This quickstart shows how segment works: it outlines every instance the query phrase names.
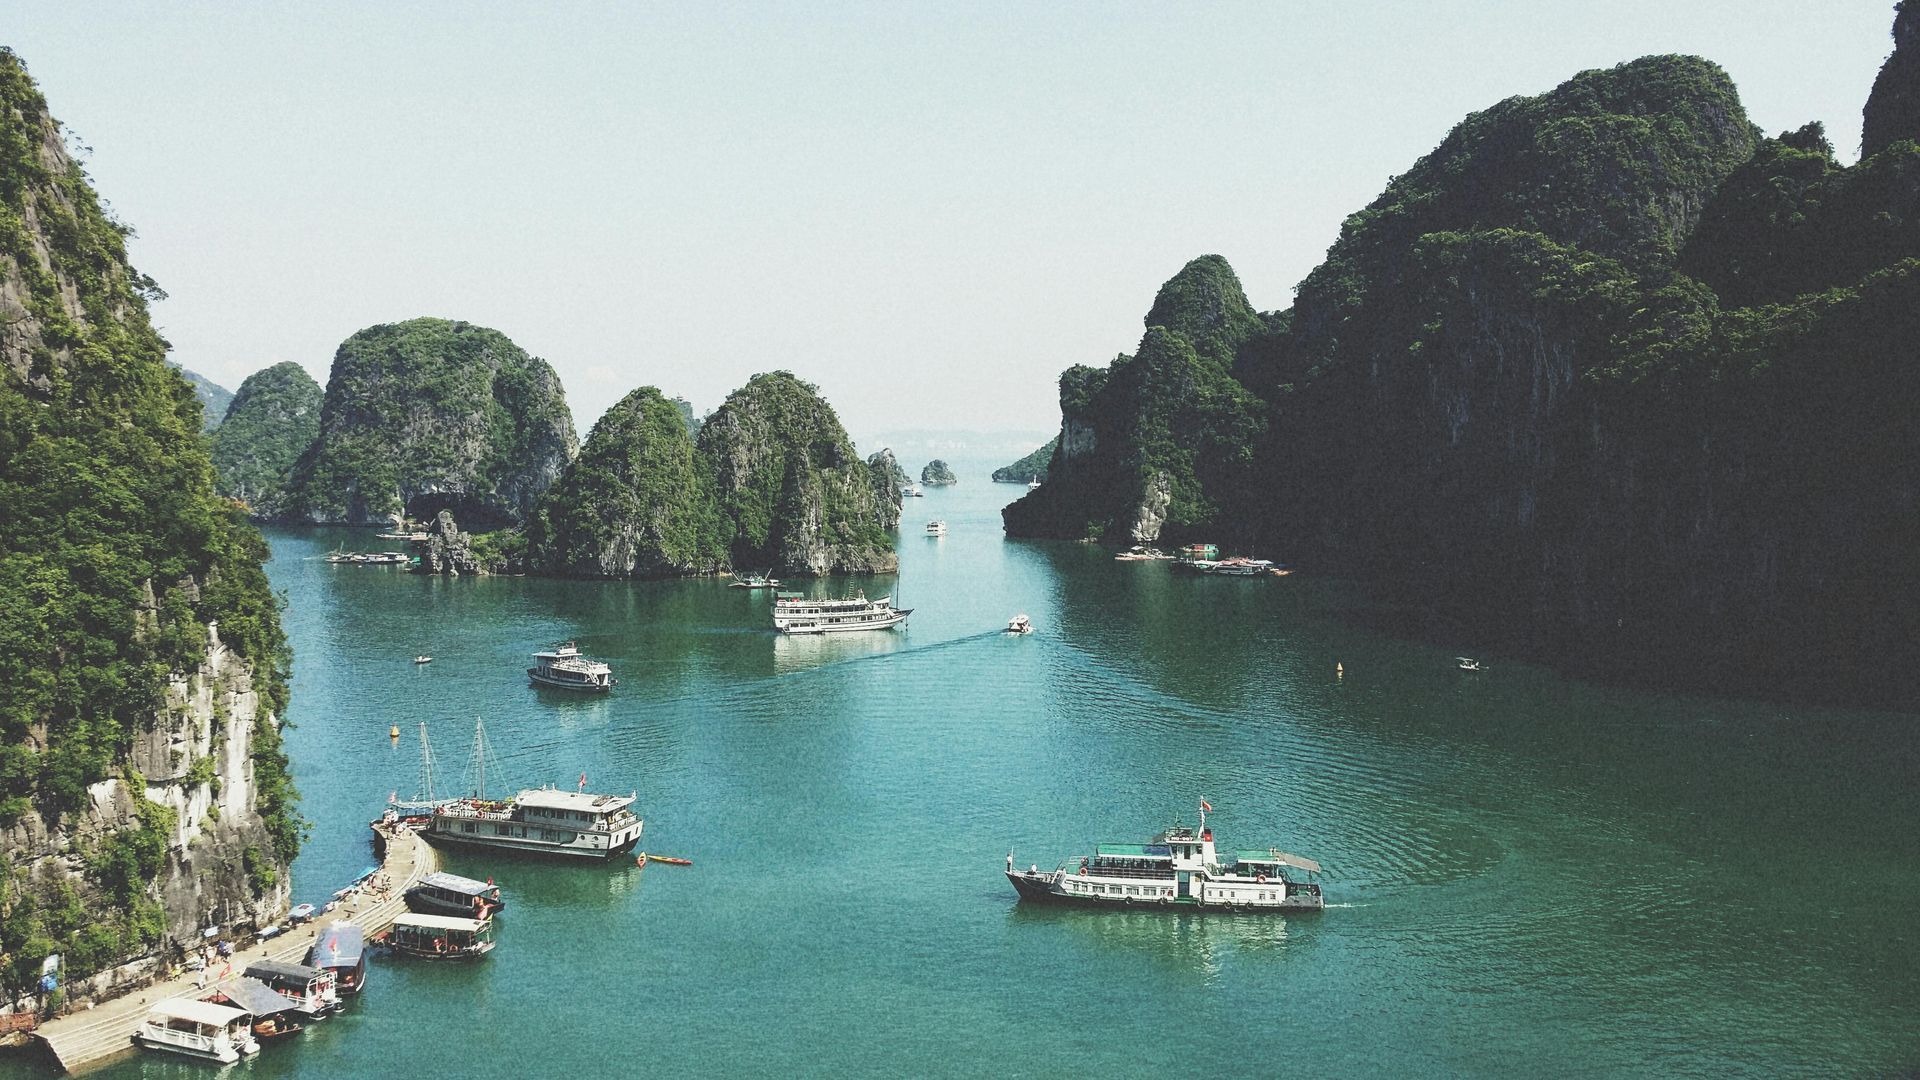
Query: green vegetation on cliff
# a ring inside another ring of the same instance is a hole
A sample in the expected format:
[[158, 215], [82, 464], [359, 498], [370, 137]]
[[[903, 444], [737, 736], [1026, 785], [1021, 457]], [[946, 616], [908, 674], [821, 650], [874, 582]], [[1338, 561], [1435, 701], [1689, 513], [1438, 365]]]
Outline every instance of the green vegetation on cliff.
[[653, 387], [637, 388], [600, 418], [583, 448], [541, 500], [526, 530], [528, 567], [538, 572], [583, 576], [652, 577], [715, 572], [726, 563], [726, 537], [705, 462], [696, 452], [681, 399], [669, 400]]
[[783, 573], [865, 573], [889, 571], [897, 567], [873, 470], [859, 458], [837, 416], [815, 387], [784, 371], [756, 375], [708, 416], [699, 433], [698, 448], [710, 467], [721, 512], [728, 525], [727, 548], [733, 567], [772, 567]]
[[1059, 444], [1058, 436], [1012, 464], [995, 470], [991, 478], [994, 482], [1007, 483], [1029, 483], [1033, 481], [1045, 481], [1050, 463]]
[[[89, 785], [115, 776], [142, 790], [126, 763], [137, 736], [155, 723], [170, 675], [194, 670], [204, 659], [213, 622], [224, 645], [250, 662], [266, 708], [284, 712], [288, 654], [263, 566], [268, 548], [235, 506], [216, 496], [198, 402], [186, 380], [168, 364], [145, 305], [156, 286], [125, 263], [124, 228], [107, 216], [83, 173], [66, 154], [55, 123], [17, 56], [0, 48], [0, 320], [8, 329], [0, 341], [0, 687], [0, 826], [33, 812], [49, 823], [91, 808]], [[141, 800], [138, 828], [110, 834], [81, 856], [108, 909], [82, 911], [68, 880], [28, 880], [7, 860], [0, 884], [0, 943], [17, 975], [48, 951], [66, 951], [76, 975], [116, 961], [153, 942], [161, 928], [146, 888], [171, 829], [158, 808]], [[261, 722], [253, 762], [259, 783], [258, 810], [285, 860], [299, 841], [292, 789], [271, 723]]]
[[203, 406], [202, 429], [211, 433], [221, 424], [234, 397], [234, 393], [193, 371], [174, 365], [188, 381]]
[[1221, 526], [1220, 501], [1241, 502], [1250, 483], [1254, 447], [1265, 430], [1264, 407], [1232, 374], [1236, 355], [1265, 325], [1253, 312], [1231, 267], [1217, 254], [1193, 260], [1158, 291], [1140, 346], [1132, 356], [1120, 355], [1105, 371], [1079, 365], [1062, 375], [1059, 388], [1064, 430], [1045, 486], [1005, 509], [1007, 530], [1015, 535], [1086, 536], [1127, 543], [1206, 532]]
[[1920, 432], [1907, 415], [1920, 390], [1910, 344], [1920, 332], [1920, 147], [1895, 139], [1852, 168], [1839, 166], [1819, 125], [1759, 140], [1723, 72], [1701, 59], [1652, 57], [1576, 77], [1542, 97], [1512, 99], [1469, 117], [1346, 226], [1289, 310], [1246, 319], [1231, 298], [1215, 305], [1224, 340], [1164, 312], [1137, 351], [1103, 370], [1077, 366], [1061, 376], [1062, 433], [1046, 485], [1004, 511], [1009, 533], [1066, 537], [1212, 539], [1356, 578], [1379, 611], [1462, 638], [1577, 665], [1632, 670], [1636, 676], [1901, 703], [1920, 690], [1920, 579], [1894, 571], [1920, 543]]
[[271, 518], [279, 513], [283, 490], [295, 461], [317, 436], [323, 391], [299, 364], [284, 361], [247, 377], [234, 397], [223, 424], [212, 435], [212, 456], [220, 493], [243, 502], [254, 517]]
[[1912, 0], [1901, 0], [1895, 5], [1896, 15], [1893, 31], [1895, 48], [1879, 72], [1863, 114], [1862, 137], [1862, 156], [1871, 157], [1901, 141], [1920, 141], [1920, 4]]
[[545, 361], [532, 357], [499, 332], [463, 322], [422, 318], [364, 329], [348, 338], [336, 353], [321, 412], [319, 436], [295, 464], [282, 516], [296, 521], [376, 523], [398, 512], [425, 519], [446, 508], [468, 524], [522, 522], [577, 448], [573, 425], [557, 376]]

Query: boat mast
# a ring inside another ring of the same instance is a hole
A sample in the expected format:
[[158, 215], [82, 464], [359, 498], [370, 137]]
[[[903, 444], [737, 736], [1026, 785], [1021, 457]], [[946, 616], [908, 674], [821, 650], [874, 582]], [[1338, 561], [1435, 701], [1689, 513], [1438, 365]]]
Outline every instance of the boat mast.
[[475, 731], [470, 766], [470, 793], [474, 798], [484, 801], [486, 797], [485, 770], [485, 748], [483, 724], [481, 717], [476, 717]]
[[422, 764], [421, 783], [425, 801], [430, 806], [435, 803], [435, 799], [432, 755], [425, 722], [419, 723], [421, 743], [421, 760]]

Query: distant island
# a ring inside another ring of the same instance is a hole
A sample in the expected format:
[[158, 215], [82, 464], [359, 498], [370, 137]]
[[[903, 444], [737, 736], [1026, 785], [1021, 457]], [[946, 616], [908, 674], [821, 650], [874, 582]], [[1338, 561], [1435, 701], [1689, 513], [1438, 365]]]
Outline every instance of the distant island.
[[958, 478], [946, 462], [939, 459], [934, 459], [924, 466], [921, 472], [920, 481], [924, 486], [946, 486], [958, 483]]
[[1057, 436], [1044, 445], [1010, 465], [994, 470], [991, 480], [1001, 483], [1028, 483], [1045, 481], [1050, 463], [1059, 444]]

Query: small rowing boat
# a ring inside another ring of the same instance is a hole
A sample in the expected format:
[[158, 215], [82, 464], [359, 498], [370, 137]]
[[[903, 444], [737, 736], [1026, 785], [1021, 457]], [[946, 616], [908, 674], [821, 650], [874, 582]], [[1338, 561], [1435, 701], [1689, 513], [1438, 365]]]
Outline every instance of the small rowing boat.
[[649, 861], [658, 862], [672, 865], [691, 866], [693, 862], [689, 859], [659, 855], [647, 853], [643, 857]]

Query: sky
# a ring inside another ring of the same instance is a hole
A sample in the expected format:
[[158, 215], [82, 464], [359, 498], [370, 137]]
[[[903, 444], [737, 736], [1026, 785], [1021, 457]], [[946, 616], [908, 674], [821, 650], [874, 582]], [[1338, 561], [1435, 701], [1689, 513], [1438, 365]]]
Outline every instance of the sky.
[[819, 385], [853, 434], [908, 431], [1043, 432], [1057, 426], [1057, 374], [1134, 349], [1156, 288], [1195, 255], [1225, 255], [1260, 310], [1284, 309], [1341, 225], [1468, 114], [1511, 95], [1543, 93], [1577, 72], [1660, 52], [1700, 54], [1729, 70], [1752, 120], [1771, 134], [1820, 119], [1845, 160], [1856, 156], [1861, 108], [1891, 43], [1892, 0], [1363, 3], [1137, 4], [1133, 3], [221, 4], [9, 0], [0, 7], [0, 42], [20, 53], [117, 216], [137, 230], [130, 258], [171, 294], [153, 310], [177, 361], [234, 390], [250, 372], [291, 359], [324, 381], [338, 343], [360, 328], [430, 314], [494, 327], [557, 368], [581, 431], [634, 387], [653, 384], [707, 412], [754, 373], [783, 368]]

